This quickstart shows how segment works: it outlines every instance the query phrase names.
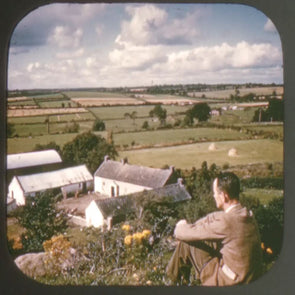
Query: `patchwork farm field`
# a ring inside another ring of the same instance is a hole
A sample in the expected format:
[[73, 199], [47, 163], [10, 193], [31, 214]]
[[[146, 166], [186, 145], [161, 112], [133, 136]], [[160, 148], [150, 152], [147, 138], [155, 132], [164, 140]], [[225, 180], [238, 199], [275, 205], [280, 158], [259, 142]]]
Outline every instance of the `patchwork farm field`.
[[[282, 95], [284, 90], [283, 87], [279, 86], [274, 86], [276, 87], [265, 87], [245, 88], [239, 88], [239, 95], [242, 96], [251, 93], [253, 93], [257, 95], [270, 95], [275, 91], [277, 95]], [[229, 90], [208, 91], [195, 92], [189, 93], [189, 96], [200, 97], [205, 96], [206, 98], [225, 99], [229, 99], [231, 95], [235, 95], [235, 89], [227, 89]]]
[[[108, 133], [112, 132], [114, 144], [120, 153], [119, 157], [128, 157], [131, 163], [157, 167], [168, 165], [186, 169], [194, 166], [199, 167], [204, 160], [219, 165], [227, 164], [231, 166], [243, 164], [266, 162], [283, 161], [283, 142], [279, 140], [271, 140], [270, 138], [283, 139], [283, 125], [259, 124], [251, 124], [255, 111], [259, 109], [257, 105], [233, 104], [226, 102], [208, 100], [210, 107], [217, 109], [226, 106], [228, 110], [223, 110], [220, 116], [212, 116], [208, 121], [209, 125], [197, 128], [181, 128], [176, 123], [182, 122], [185, 112], [191, 107], [191, 103], [199, 102], [199, 93], [190, 98], [186, 96], [159, 94], [155, 95], [147, 94], [88, 91], [64, 91], [64, 92], [30, 96], [12, 97], [8, 98], [8, 122], [14, 125], [14, 132], [15, 136], [7, 140], [7, 153], [14, 153], [32, 151], [36, 144], [47, 144], [53, 141], [61, 147], [79, 134], [83, 132], [92, 130], [94, 121], [98, 118], [104, 121], [106, 132], [95, 132], [106, 138]], [[274, 91], [280, 96], [283, 92], [283, 87], [244, 88], [239, 89], [240, 95], [252, 92], [258, 95], [271, 95]], [[167, 112], [166, 123], [170, 126], [166, 129], [160, 129], [160, 123], [157, 117], [151, 118], [150, 113], [156, 103], [161, 103]], [[209, 98], [225, 98], [231, 94], [234, 94], [234, 90], [203, 92], [206, 96], [205, 101]], [[68, 126], [75, 122], [79, 124], [79, 132], [68, 133]], [[234, 148], [238, 151], [234, 157], [228, 157], [228, 150]], [[213, 141], [216, 148], [212, 150], [207, 149]], [[215, 128], [216, 124], [223, 125], [222, 129]], [[239, 131], [229, 127], [238, 127], [243, 129]], [[234, 105], [238, 106], [237, 109], [228, 109]]]
[[8, 109], [7, 112], [7, 117], [18, 117], [46, 115], [58, 114], [75, 113], [81, 113], [86, 112], [88, 111], [83, 108], [52, 108], [50, 109], [46, 108], [42, 108], [34, 109], [36, 108], [32, 108], [28, 109]]
[[[162, 148], [155, 148], [126, 151], [121, 151], [119, 155], [121, 159], [127, 157], [129, 162], [133, 164], [156, 167], [160, 168], [166, 165], [173, 165], [177, 168], [185, 169], [189, 169], [192, 167], [200, 168], [203, 161], [207, 161], [208, 165], [214, 163], [220, 166], [227, 165], [231, 166], [242, 165], [247, 165], [253, 163], [264, 163], [283, 162], [283, 143], [277, 140], [263, 139], [258, 140], [223, 141], [215, 143], [215, 150], [209, 150], [209, 147], [213, 142], [200, 143]], [[236, 156], [228, 156], [229, 150], [234, 148], [236, 151]]]

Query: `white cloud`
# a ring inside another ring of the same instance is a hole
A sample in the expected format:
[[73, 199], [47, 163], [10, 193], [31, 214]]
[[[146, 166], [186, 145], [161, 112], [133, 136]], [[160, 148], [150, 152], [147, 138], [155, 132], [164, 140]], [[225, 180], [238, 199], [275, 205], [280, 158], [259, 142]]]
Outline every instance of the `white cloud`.
[[268, 32], [277, 32], [276, 28], [272, 21], [269, 19], [268, 19], [264, 26], [264, 30]]
[[148, 4], [141, 6], [127, 6], [126, 11], [132, 18], [128, 21], [123, 21], [121, 32], [115, 41], [119, 44], [129, 43], [138, 46], [146, 45], [163, 44], [177, 45], [180, 44], [190, 44], [199, 34], [196, 22], [199, 16], [199, 13], [193, 12], [186, 15], [185, 18], [170, 20], [166, 11], [152, 4]]
[[158, 46], [134, 46], [127, 43], [124, 47], [111, 51], [109, 55], [109, 59], [113, 66], [124, 68], [137, 70], [147, 68], [151, 66], [155, 63], [166, 61], [167, 58], [165, 52], [163, 52], [162, 47]]
[[65, 51], [56, 53], [56, 57], [59, 59], [67, 59], [78, 58], [83, 56], [85, 51], [84, 48], [79, 48], [79, 49], [72, 51]]
[[190, 50], [181, 51], [168, 54], [168, 62], [167, 64], [169, 71], [180, 71], [190, 73], [193, 71], [216, 71], [224, 69], [238, 68], [242, 69], [244, 68], [271, 67], [281, 63], [281, 52], [275, 47], [269, 44], [249, 44], [243, 41], [233, 46], [224, 43], [221, 45], [209, 47], [197, 47]]
[[83, 30], [79, 28], [75, 29], [68, 26], [56, 26], [53, 31], [51, 35], [48, 38], [48, 42], [52, 45], [59, 46], [57, 47], [64, 48], [76, 48], [80, 45], [81, 39], [83, 35]]

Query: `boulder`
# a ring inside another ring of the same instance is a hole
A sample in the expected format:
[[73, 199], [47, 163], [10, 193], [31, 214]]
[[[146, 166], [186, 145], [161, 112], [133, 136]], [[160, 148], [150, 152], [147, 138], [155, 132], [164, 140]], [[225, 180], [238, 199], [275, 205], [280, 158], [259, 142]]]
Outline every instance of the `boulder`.
[[18, 268], [25, 274], [31, 277], [44, 276], [47, 272], [46, 266], [45, 264], [46, 256], [45, 252], [40, 252], [42, 253], [31, 253], [25, 254], [20, 256], [15, 259], [15, 262]]

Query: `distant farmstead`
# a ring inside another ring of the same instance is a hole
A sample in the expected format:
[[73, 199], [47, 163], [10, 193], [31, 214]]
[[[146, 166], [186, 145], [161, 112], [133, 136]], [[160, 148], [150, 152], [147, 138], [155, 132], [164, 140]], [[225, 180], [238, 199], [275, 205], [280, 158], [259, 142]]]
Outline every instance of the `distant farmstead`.
[[128, 164], [127, 160], [122, 160], [121, 162], [110, 160], [108, 156], [106, 156], [104, 161], [97, 170], [94, 175], [94, 191], [110, 197], [115, 197], [152, 189], [162, 187], [172, 182], [174, 171], [173, 167], [166, 169], [162, 169], [133, 165]]
[[82, 166], [77, 166], [58, 170], [54, 171], [28, 175], [22, 176], [14, 176], [11, 182], [10, 182], [8, 190], [9, 190], [8, 198], [14, 200], [17, 205], [24, 205], [27, 196], [35, 196], [39, 192], [43, 192], [49, 189], [60, 188], [64, 195], [71, 192], [85, 191], [93, 185], [93, 177], [88, 170], [85, 165], [80, 165]]

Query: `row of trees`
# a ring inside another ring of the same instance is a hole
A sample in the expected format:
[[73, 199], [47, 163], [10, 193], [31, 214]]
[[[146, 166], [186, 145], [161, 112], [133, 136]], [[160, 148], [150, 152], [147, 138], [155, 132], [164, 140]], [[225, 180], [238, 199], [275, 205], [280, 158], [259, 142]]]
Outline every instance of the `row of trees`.
[[255, 111], [252, 121], [257, 122], [262, 122], [279, 121], [283, 121], [284, 119], [284, 105], [283, 100], [275, 99], [270, 99], [269, 102], [268, 108], [265, 110], [261, 108]]

